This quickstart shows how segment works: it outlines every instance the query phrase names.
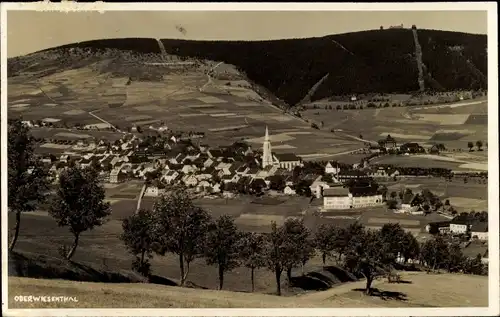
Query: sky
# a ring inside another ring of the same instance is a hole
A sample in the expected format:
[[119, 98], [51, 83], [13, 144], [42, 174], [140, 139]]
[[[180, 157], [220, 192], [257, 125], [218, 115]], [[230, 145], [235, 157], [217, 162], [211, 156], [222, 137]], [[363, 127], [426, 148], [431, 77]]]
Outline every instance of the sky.
[[[414, 24], [419, 28], [483, 34], [487, 34], [487, 11], [481, 11], [267, 11], [109, 11], [101, 13], [96, 11], [78, 12], [34, 11], [7, 11], [7, 51], [8, 57], [24, 55], [43, 49], [83, 41], [107, 38], [141, 37], [156, 38], [176, 38], [198, 40], [259, 40], [312, 37], [373, 29], [403, 24], [406, 28]], [[179, 31], [178, 26], [184, 28], [184, 32]]]

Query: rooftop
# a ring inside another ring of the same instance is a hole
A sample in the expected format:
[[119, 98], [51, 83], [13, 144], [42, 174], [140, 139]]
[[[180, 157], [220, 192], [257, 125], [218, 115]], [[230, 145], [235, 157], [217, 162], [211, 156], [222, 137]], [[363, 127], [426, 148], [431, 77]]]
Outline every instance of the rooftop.
[[488, 232], [488, 223], [486, 222], [475, 222], [477, 223], [473, 223], [471, 227], [471, 232]]
[[292, 153], [274, 153], [274, 157], [278, 160], [283, 162], [286, 161], [300, 161], [300, 157]]
[[350, 189], [339, 186], [334, 187], [323, 189], [323, 196], [326, 197], [339, 197], [348, 196], [349, 192], [349, 190]]

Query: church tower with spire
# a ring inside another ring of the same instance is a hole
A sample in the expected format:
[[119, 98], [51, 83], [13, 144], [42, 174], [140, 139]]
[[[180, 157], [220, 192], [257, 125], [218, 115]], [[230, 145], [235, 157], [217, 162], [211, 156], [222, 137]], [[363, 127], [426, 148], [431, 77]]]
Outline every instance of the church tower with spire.
[[263, 146], [262, 167], [264, 168], [268, 166], [273, 165], [272, 154], [271, 148], [271, 144], [270, 140], [267, 126], [266, 125], [265, 138], [263, 144]]

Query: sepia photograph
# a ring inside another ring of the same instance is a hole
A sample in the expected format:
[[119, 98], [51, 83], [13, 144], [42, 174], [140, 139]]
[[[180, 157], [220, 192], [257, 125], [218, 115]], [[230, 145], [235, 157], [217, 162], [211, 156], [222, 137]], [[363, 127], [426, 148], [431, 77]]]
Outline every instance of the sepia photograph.
[[106, 315], [245, 316], [424, 315], [457, 316], [499, 315], [498, 72], [496, 3], [291, 4], [288, 10], [284, 4], [138, 4], [80, 4], [68, 3], [2, 3], [1, 153], [2, 157], [2, 311], [5, 316], [93, 316]]

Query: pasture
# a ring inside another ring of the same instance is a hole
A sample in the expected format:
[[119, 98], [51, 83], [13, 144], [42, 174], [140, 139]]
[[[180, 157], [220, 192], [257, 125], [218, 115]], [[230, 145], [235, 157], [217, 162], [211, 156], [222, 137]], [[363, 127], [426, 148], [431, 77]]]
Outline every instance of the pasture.
[[474, 171], [479, 172], [488, 170], [487, 165], [487, 157], [479, 155], [473, 155], [466, 153], [452, 153], [448, 152], [441, 155], [429, 155], [425, 154], [417, 155], [388, 155], [375, 158], [370, 162], [373, 164], [391, 164], [397, 167], [403, 167], [442, 168], [446, 168], [458, 171]]
[[[446, 182], [442, 179], [421, 177], [415, 177], [413, 178], [400, 178], [396, 181], [384, 182], [382, 183], [388, 187], [389, 193], [393, 191], [397, 193], [401, 190], [409, 188], [416, 193], [426, 189], [439, 196], [443, 202], [448, 198], [452, 206], [459, 212], [480, 211], [488, 211], [488, 184], [479, 183], [471, 179], [465, 184], [462, 177], [456, 177], [450, 182]], [[430, 217], [425, 215], [425, 218]], [[429, 215], [433, 216], [434, 214]]]
[[[143, 130], [156, 123], [160, 123], [175, 131], [194, 131], [206, 133], [206, 139], [202, 142], [212, 145], [219, 145], [241, 140], [247, 140], [255, 147], [259, 148], [267, 125], [277, 153], [293, 151], [299, 155], [328, 155], [352, 150], [362, 147], [362, 142], [312, 129], [308, 123], [284, 113], [259, 97], [249, 88], [235, 87], [216, 94], [200, 90], [207, 82], [207, 76], [199, 70], [186, 71], [182, 73], [165, 73], [160, 81], [135, 81], [127, 82], [127, 78], [111, 73], [98, 72], [90, 67], [76, 69], [58, 72], [41, 78], [36, 85], [28, 79], [9, 78], [9, 114], [22, 115], [25, 120], [40, 120], [48, 118], [70, 126], [77, 123], [90, 127], [104, 129], [110, 124], [124, 131], [133, 126], [141, 126]], [[212, 81], [212, 85], [227, 86]]]
[[425, 143], [430, 142], [444, 143], [446, 147], [466, 149], [467, 142], [480, 140], [484, 143], [487, 139], [487, 111], [488, 105], [486, 100], [483, 98], [478, 100], [454, 104], [436, 105], [421, 107], [391, 107], [387, 108], [347, 110], [325, 109], [321, 107], [317, 109], [307, 108], [301, 112], [302, 117], [321, 126], [321, 122], [323, 122], [322, 130], [327, 131], [333, 129], [357, 136], [362, 135], [364, 139], [374, 141], [381, 139], [389, 134], [395, 138], [398, 143], [413, 142]]

